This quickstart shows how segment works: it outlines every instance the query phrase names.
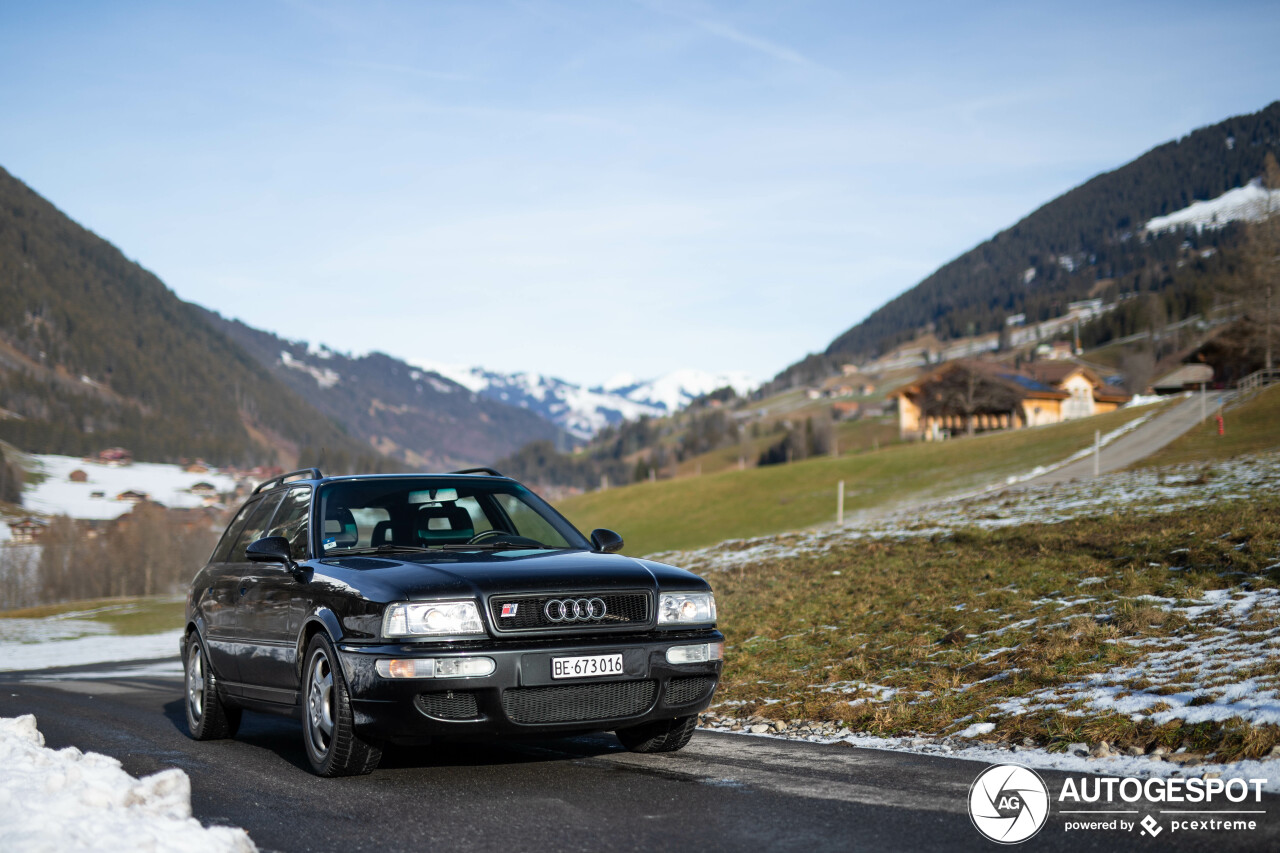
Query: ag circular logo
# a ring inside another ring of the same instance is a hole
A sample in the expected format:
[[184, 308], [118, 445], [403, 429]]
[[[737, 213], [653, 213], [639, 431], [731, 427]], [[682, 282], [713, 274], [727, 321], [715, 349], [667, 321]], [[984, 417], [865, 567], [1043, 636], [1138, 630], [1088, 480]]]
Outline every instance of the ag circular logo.
[[998, 843], [1011, 844], [1022, 842], [1034, 836], [1047, 820], [1050, 802], [1047, 787], [1039, 775], [1029, 768], [1009, 764], [989, 767], [976, 778], [970, 789], [968, 804], [969, 814], [974, 825], [983, 836]]

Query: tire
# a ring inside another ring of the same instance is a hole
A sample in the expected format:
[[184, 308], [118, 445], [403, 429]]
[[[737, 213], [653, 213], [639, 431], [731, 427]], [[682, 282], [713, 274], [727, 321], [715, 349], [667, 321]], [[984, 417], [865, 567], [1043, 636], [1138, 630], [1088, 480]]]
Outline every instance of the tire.
[[233, 737], [239, 728], [242, 713], [240, 709], [228, 707], [220, 697], [218, 679], [210, 664], [199, 635], [193, 631], [189, 638], [187, 652], [184, 662], [185, 708], [188, 731], [192, 738], [198, 740], [209, 740]]
[[324, 633], [317, 633], [311, 641], [306, 654], [303, 682], [303, 720], [304, 742], [308, 758], [315, 773], [323, 777], [361, 775], [373, 772], [381, 758], [381, 748], [360, 738], [355, 732], [348, 689], [331, 642]]
[[677, 751], [685, 747], [691, 739], [697, 724], [697, 715], [693, 715], [670, 720], [657, 721], [623, 729], [618, 729], [615, 733], [622, 744], [628, 751], [636, 753], [660, 753]]

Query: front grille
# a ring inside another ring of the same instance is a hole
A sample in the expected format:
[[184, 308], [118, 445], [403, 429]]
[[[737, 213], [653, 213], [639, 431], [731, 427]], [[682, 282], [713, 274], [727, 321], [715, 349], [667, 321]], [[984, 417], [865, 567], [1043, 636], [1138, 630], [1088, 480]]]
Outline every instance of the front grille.
[[474, 719], [480, 716], [475, 693], [463, 691], [450, 691], [441, 693], [428, 693], [418, 695], [415, 700], [417, 706], [422, 713], [434, 718], [448, 720], [465, 720]]
[[[646, 591], [620, 593], [584, 592], [497, 596], [490, 599], [489, 604], [492, 622], [499, 632], [538, 631], [578, 631], [633, 626], [646, 627], [650, 621], [650, 595]], [[605, 604], [606, 612], [604, 618], [557, 622], [548, 619], [545, 612], [546, 604], [552, 600], [571, 601], [599, 598]], [[504, 605], [515, 605], [515, 615], [502, 616]]]
[[656, 694], [657, 684], [654, 680], [635, 681], [507, 689], [503, 694], [502, 702], [505, 713], [514, 722], [527, 724], [583, 721], [627, 717], [640, 714], [651, 706]]
[[685, 677], [671, 679], [668, 683], [665, 695], [665, 703], [670, 706], [677, 706], [689, 704], [704, 698], [714, 683], [713, 679], [708, 677]]

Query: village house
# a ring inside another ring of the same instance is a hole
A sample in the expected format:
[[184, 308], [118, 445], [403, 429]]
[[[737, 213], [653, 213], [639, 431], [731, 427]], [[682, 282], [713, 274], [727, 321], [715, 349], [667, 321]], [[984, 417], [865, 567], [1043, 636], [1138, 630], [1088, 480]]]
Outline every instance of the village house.
[[832, 415], [835, 420], [840, 421], [855, 420], [859, 417], [861, 408], [860, 404], [855, 401], [840, 401], [832, 404]]
[[131, 465], [133, 461], [131, 451], [126, 449], [117, 447], [118, 448], [109, 448], [101, 451], [90, 461], [95, 461], [101, 464], [113, 466], [124, 466]]
[[1007, 364], [983, 361], [954, 361], [928, 373], [891, 395], [898, 407], [900, 434], [904, 439], [934, 440], [950, 435], [1039, 426], [1114, 411], [1131, 398], [1124, 390], [1107, 385], [1091, 369], [1071, 362], [1037, 362], [1017, 368]]
[[48, 528], [47, 522], [30, 516], [8, 523], [11, 535], [10, 542], [14, 545], [23, 545], [34, 544], [41, 538]]
[[1177, 369], [1153, 382], [1151, 387], [1154, 392], [1159, 395], [1179, 394], [1187, 390], [1197, 390], [1202, 387], [1211, 385], [1214, 380], [1214, 371], [1210, 365], [1201, 363], [1183, 364]]
[[148, 501], [149, 497], [148, 493], [135, 490], [127, 490], [119, 493], [114, 500], [127, 502], [136, 504]]

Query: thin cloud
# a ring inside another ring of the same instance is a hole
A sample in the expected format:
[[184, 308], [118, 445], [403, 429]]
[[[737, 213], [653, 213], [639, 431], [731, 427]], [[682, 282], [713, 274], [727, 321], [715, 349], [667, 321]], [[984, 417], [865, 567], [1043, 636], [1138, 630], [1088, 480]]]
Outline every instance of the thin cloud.
[[706, 18], [702, 18], [671, 8], [664, 4], [638, 0], [639, 4], [653, 12], [682, 20], [692, 24], [709, 34], [787, 63], [801, 67], [822, 70], [822, 66], [795, 50], [764, 38], [747, 33], [727, 23]]
[[710, 34], [746, 47], [782, 61], [803, 67], [817, 69], [819, 65], [796, 51], [768, 40], [745, 33], [727, 24], [711, 20], [688, 18], [688, 20]]

